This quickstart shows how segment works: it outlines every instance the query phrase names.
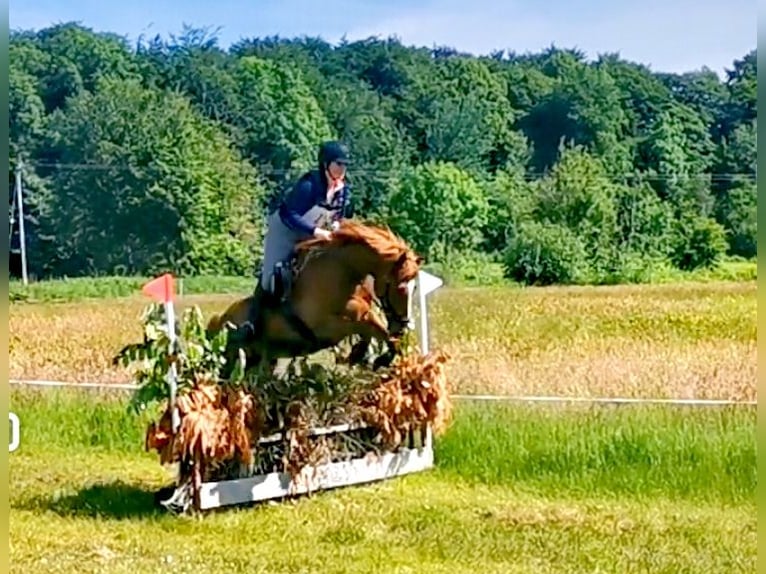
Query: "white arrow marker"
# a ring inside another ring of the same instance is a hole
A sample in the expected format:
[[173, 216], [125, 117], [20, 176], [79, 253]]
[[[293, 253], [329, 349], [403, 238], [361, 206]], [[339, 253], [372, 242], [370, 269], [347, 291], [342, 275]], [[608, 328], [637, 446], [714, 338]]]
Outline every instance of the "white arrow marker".
[[443, 285], [443, 280], [424, 271], [419, 271], [417, 279], [418, 285], [419, 300], [421, 315], [421, 351], [423, 355], [427, 355], [429, 351], [429, 340], [426, 296], [439, 288]]

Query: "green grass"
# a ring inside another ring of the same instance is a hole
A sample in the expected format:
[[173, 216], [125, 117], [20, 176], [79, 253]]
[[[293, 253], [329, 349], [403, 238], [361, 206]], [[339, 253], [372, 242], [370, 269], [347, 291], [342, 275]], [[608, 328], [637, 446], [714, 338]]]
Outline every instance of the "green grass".
[[471, 483], [525, 486], [534, 491], [578, 497], [599, 496], [645, 498], [667, 497], [733, 504], [755, 502], [756, 478], [756, 410], [742, 407], [699, 409], [663, 405], [583, 406], [539, 405], [472, 405], [460, 403], [461, 412], [448, 435], [439, 444], [439, 467]]
[[11, 455], [11, 560], [13, 572], [158, 572], [168, 568], [176, 572], [476, 572], [728, 572], [754, 572], [756, 556], [755, 455], [755, 409], [695, 409], [653, 406], [609, 408], [457, 404], [454, 425], [436, 444], [436, 470], [366, 486], [332, 491], [283, 503], [236, 508], [209, 513], [200, 518], [168, 516], [152, 508], [152, 491], [170, 479], [153, 454], [141, 452], [146, 418], [127, 416], [123, 402], [111, 396], [57, 390], [44, 392], [13, 389], [10, 407], [22, 420], [22, 447]]
[[[14, 302], [40, 303], [47, 302], [67, 302], [91, 299], [107, 299], [133, 296], [140, 293], [142, 285], [151, 279], [150, 277], [85, 277], [79, 278], [60, 279], [31, 282], [25, 287], [20, 280], [11, 280], [9, 288], [9, 301]], [[182, 282], [184, 295], [205, 294], [242, 294], [251, 292], [255, 286], [255, 279], [246, 277], [206, 276], [177, 279], [176, 289], [180, 292]]]

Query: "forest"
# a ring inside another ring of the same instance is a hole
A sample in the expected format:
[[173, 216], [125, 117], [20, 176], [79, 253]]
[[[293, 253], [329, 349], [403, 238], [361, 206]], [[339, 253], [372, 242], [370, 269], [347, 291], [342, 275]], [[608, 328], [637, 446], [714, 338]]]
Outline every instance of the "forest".
[[732, 62], [723, 78], [703, 66], [682, 74], [658, 72], [615, 54], [590, 55], [553, 45], [538, 53], [497, 52], [480, 57], [448, 48], [412, 48], [391, 37], [333, 44], [314, 37], [244, 39], [224, 50], [209, 29], [184, 28], [178, 36], [142, 38], [132, 44], [116, 34], [98, 33], [76, 22], [35, 30], [10, 32], [10, 186], [21, 173], [29, 271], [35, 278], [155, 274], [252, 276], [260, 261], [266, 213], [304, 170], [315, 167], [318, 143], [334, 137], [347, 143], [354, 159], [349, 172], [356, 217], [389, 225], [432, 263], [448, 270], [497, 275], [529, 285], [638, 282], [654, 268], [689, 270], [714, 267], [726, 259], [756, 256], [756, 48]]

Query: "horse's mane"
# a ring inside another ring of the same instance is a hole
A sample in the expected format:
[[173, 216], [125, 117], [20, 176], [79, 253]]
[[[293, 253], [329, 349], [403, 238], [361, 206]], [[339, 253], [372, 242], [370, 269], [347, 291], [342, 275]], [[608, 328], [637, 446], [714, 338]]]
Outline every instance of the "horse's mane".
[[409, 251], [409, 246], [386, 226], [349, 220], [344, 220], [337, 230], [333, 231], [332, 238], [329, 242], [316, 238], [311, 238], [296, 245], [297, 250], [302, 251], [318, 247], [323, 249], [342, 246], [351, 243], [367, 245], [381, 255], [385, 260], [394, 261], [400, 257], [402, 253]]

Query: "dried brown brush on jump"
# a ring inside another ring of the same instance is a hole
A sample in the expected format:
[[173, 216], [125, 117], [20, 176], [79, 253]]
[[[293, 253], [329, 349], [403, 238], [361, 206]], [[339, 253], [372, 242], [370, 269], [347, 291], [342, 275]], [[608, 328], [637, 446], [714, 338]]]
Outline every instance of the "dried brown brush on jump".
[[[150, 423], [146, 433], [146, 450], [157, 450], [162, 464], [181, 463], [181, 483], [191, 481], [195, 496], [203, 482], [249, 476], [271, 472], [287, 472], [296, 481], [306, 468], [383, 452], [396, 452], [414, 433], [428, 425], [437, 435], [445, 430], [451, 415], [451, 405], [444, 366], [449, 357], [444, 353], [435, 352], [425, 356], [414, 354], [401, 357], [389, 370], [351, 391], [345, 399], [335, 404], [333, 425], [327, 425], [311, 401], [295, 398], [283, 403], [277, 412], [269, 403], [266, 393], [228, 385], [201, 381], [177, 399], [180, 422], [179, 430], [174, 434], [171, 427], [171, 411], [167, 405], [158, 423]], [[338, 425], [346, 427], [346, 432], [318, 434], [314, 431]]]
[[[124, 363], [139, 361], [138, 379], [146, 390], [137, 392], [137, 402], [159, 402], [164, 410], [146, 429], [145, 450], [158, 452], [161, 464], [179, 464], [178, 489], [187, 488], [191, 504], [199, 510], [202, 485], [269, 475], [288, 477], [292, 491], [303, 481], [303, 491], [312, 491], [311, 482], [317, 483], [317, 469], [361, 459], [369, 460], [416, 447], [419, 432], [421, 449], [425, 443], [424, 432], [439, 434], [446, 430], [452, 414], [446, 367], [450, 357], [440, 350], [422, 356], [415, 347], [407, 344], [390, 368], [376, 372], [361, 368], [325, 367], [302, 359], [293, 361], [284, 375], [260, 375], [219, 382], [214, 365], [220, 365], [225, 340], [204, 341], [200, 312], [193, 309], [186, 313], [179, 347], [171, 359], [156, 309], [145, 316], [147, 324], [145, 342], [120, 352]], [[180, 387], [176, 402], [180, 425], [174, 434], [169, 401], [158, 389], [162, 389], [170, 363], [175, 363]]]

